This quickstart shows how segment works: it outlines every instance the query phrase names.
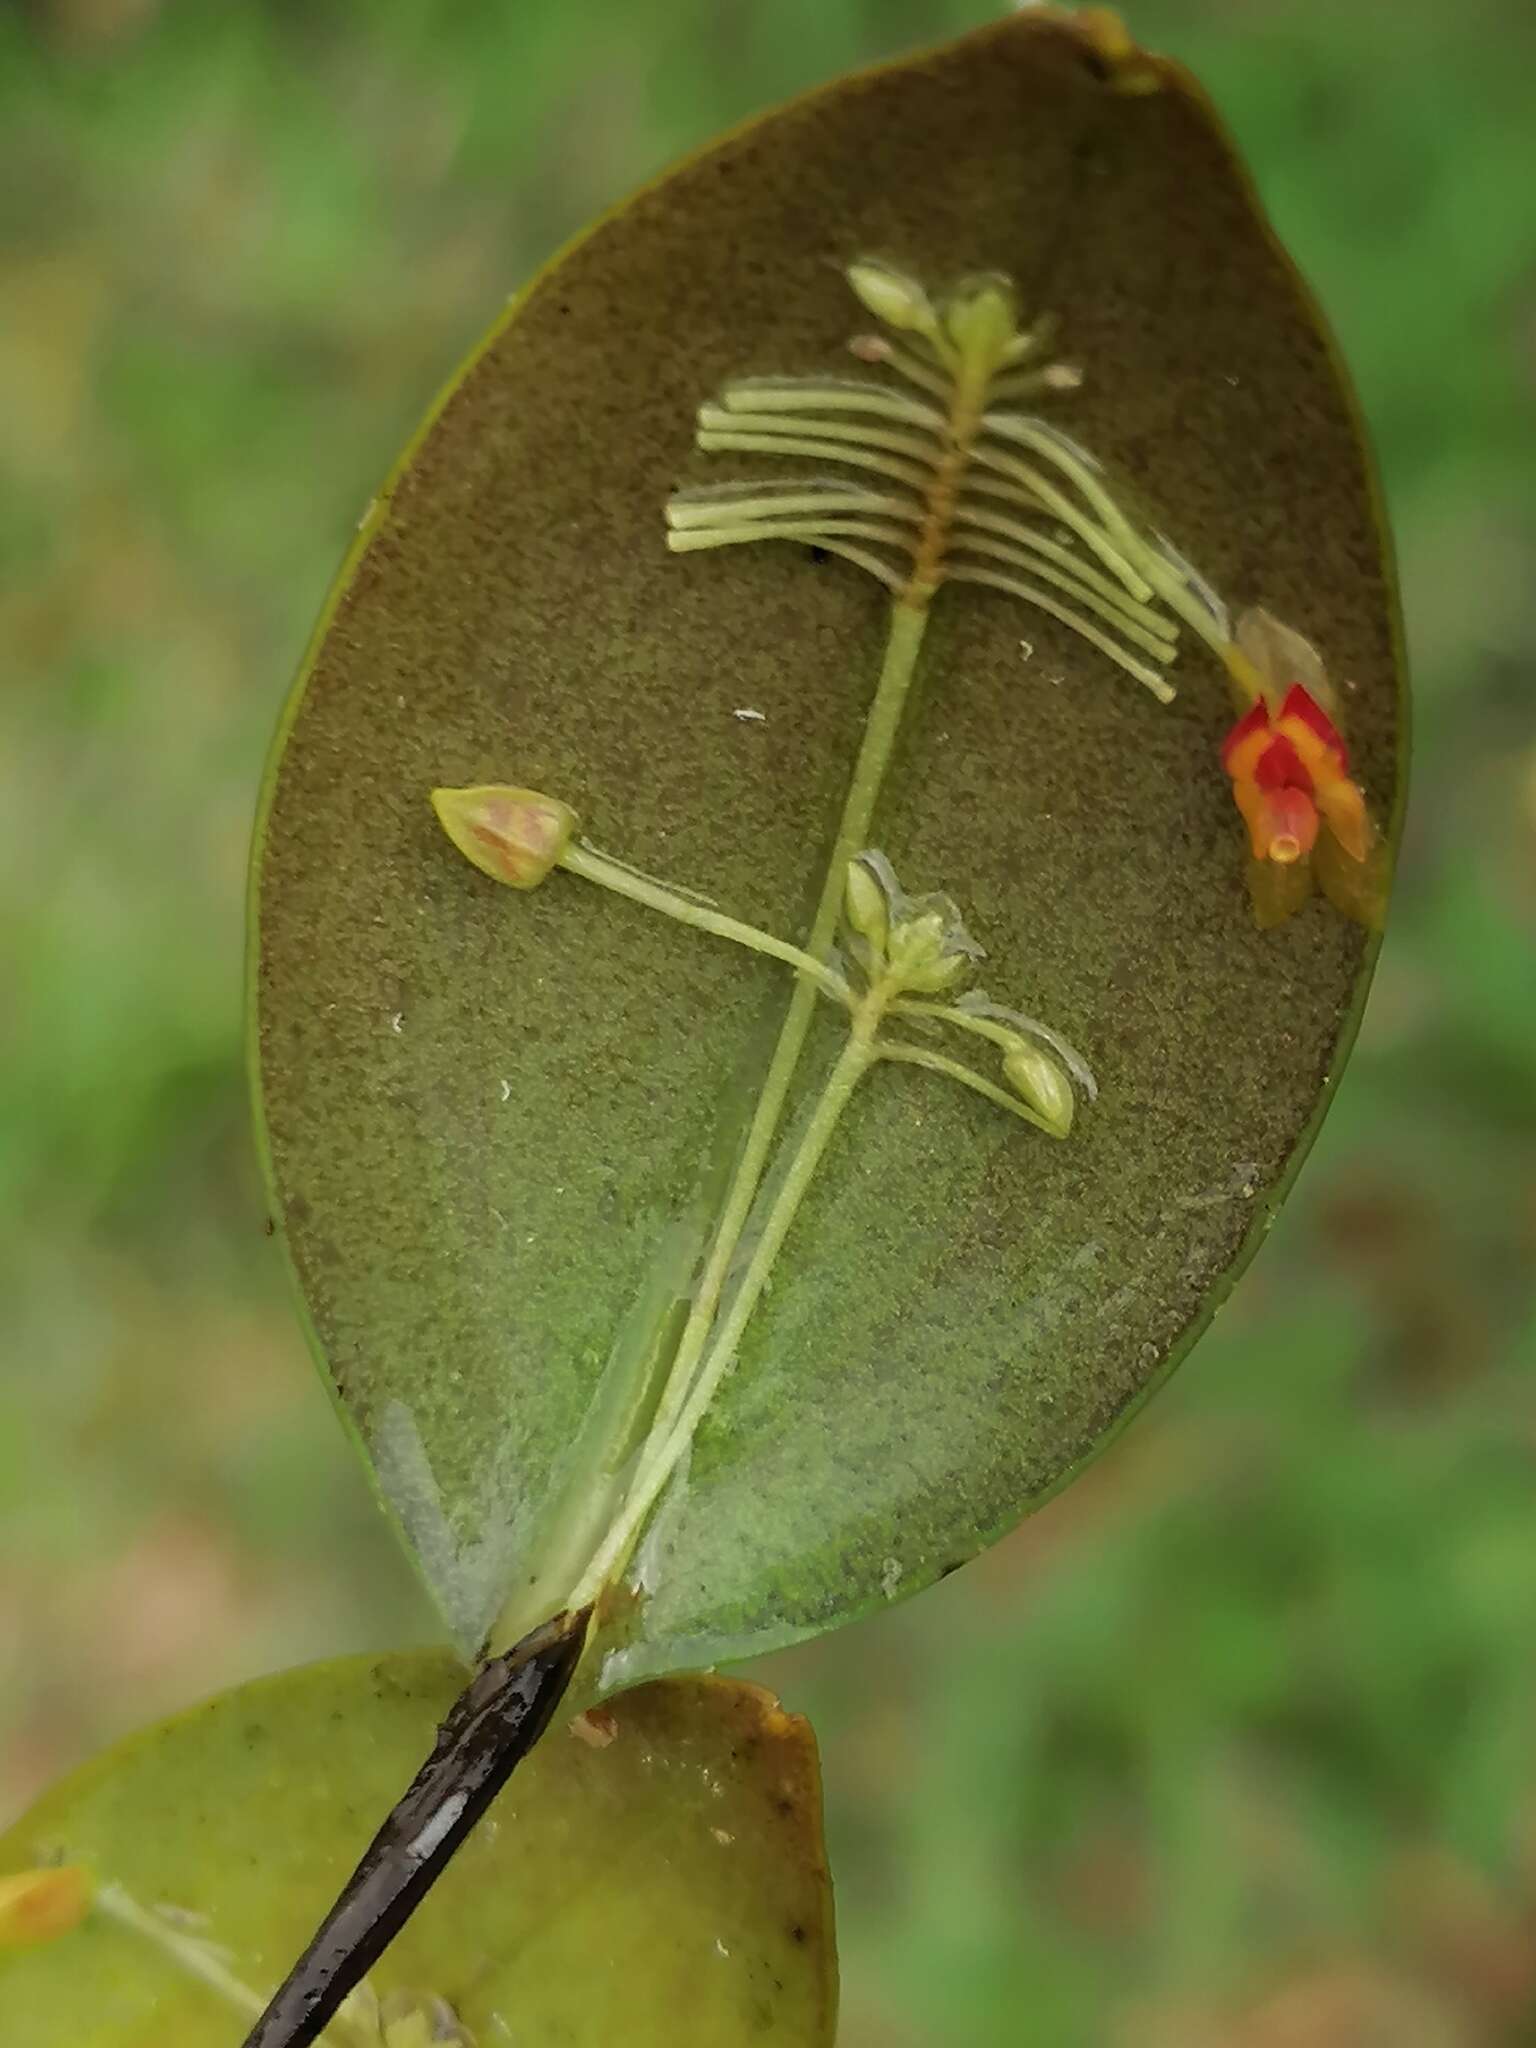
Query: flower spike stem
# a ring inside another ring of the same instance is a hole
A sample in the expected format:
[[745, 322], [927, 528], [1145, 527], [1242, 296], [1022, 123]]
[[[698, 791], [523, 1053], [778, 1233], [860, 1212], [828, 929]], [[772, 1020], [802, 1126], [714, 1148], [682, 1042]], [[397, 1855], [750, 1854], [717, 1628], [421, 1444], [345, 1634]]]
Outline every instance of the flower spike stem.
[[904, 997], [891, 1005], [894, 1017], [920, 1017], [943, 1023], [984, 1039], [1008, 1053], [1023, 1039], [1036, 1039], [1056, 1053], [1090, 1102], [1097, 1098], [1097, 1082], [1083, 1057], [1057, 1033], [1035, 1020], [986, 1002], [984, 997], [976, 996], [957, 1006]]
[[[155, 1913], [138, 1904], [119, 1884], [102, 1884], [92, 1903], [95, 1911], [158, 1950], [176, 1969], [206, 1986], [231, 2007], [249, 2019], [259, 2017], [265, 2004], [259, 1994], [228, 1971], [211, 1945], [181, 1933]], [[340, 2032], [317, 2037], [328, 2048], [341, 2048]]]
[[626, 1560], [644, 1523], [686, 1451], [736, 1351], [831, 1138], [860, 1081], [882, 1055], [876, 1041], [877, 1027], [894, 991], [878, 984], [855, 1010], [850, 1036], [825, 1084], [791, 1158], [746, 1269], [724, 1314], [703, 1347], [698, 1372], [653, 1428], [622, 1511], [572, 1597], [593, 1602]]
[[876, 1058], [921, 1067], [962, 1083], [988, 1100], [1055, 1138], [1066, 1137], [1066, 1131], [1029, 1108], [1024, 1102], [957, 1061], [928, 1049], [898, 1042], [879, 1041], [874, 1049]]
[[[674, 1464], [680, 1452], [671, 1438], [713, 1328], [726, 1279], [772, 1152], [814, 1012], [818, 982], [802, 970], [794, 990], [741, 1151], [663, 1394], [640, 1460], [640, 1471], [651, 1470], [664, 1451]], [[878, 794], [888, 767], [927, 624], [927, 609], [897, 602], [892, 608], [886, 655], [805, 950], [814, 961], [824, 961], [836, 932], [849, 861], [866, 842]], [[631, 1539], [638, 1529], [638, 1519], [626, 1517]], [[659, 1492], [664, 1472], [651, 1494]]]
[[569, 871], [688, 926], [725, 938], [756, 952], [784, 961], [809, 977], [821, 991], [845, 1006], [852, 1001], [846, 982], [822, 960], [772, 934], [692, 900], [577, 841], [567, 848], [557, 863]]

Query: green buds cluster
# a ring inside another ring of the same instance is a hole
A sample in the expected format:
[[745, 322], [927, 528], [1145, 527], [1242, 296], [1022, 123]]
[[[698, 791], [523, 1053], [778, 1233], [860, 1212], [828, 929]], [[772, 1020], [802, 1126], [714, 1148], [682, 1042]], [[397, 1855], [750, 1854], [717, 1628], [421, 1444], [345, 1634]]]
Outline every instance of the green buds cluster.
[[954, 903], [939, 894], [909, 900], [884, 854], [867, 848], [846, 865], [844, 893], [845, 946], [864, 983], [889, 1019], [923, 1019], [986, 1040], [1001, 1053], [1006, 1090], [954, 1059], [903, 1039], [880, 1038], [880, 1056], [941, 1072], [999, 1103], [1054, 1137], [1066, 1137], [1073, 1126], [1077, 1084], [1091, 1100], [1095, 1087], [1087, 1067], [1063, 1040], [1035, 1020], [994, 1005], [979, 991], [945, 1001], [983, 953], [967, 932]]
[[1023, 361], [1039, 347], [1039, 336], [1020, 331], [1017, 293], [1011, 280], [1000, 272], [985, 272], [965, 277], [934, 300], [916, 279], [879, 259], [864, 257], [847, 267], [846, 277], [859, 302], [889, 329], [918, 336], [944, 357], [974, 366], [985, 376]]
[[936, 994], [952, 988], [982, 954], [966, 931], [955, 904], [939, 894], [908, 900], [884, 856], [870, 849], [849, 862], [845, 879], [845, 916], [853, 956], [868, 983], [885, 982], [891, 993]]
[[983, 953], [966, 930], [955, 905], [941, 894], [908, 899], [883, 853], [867, 848], [847, 864], [844, 886], [844, 945], [858, 975], [889, 1021], [921, 1020], [987, 1041], [1002, 1057], [1004, 1088], [951, 1057], [904, 1038], [880, 1036], [879, 1056], [946, 1074], [1055, 1137], [1064, 1139], [1073, 1127], [1078, 1090], [1091, 1101], [1096, 1091], [1091, 1071], [1065, 1040], [1037, 1020], [995, 1004], [979, 989], [957, 996], [952, 992]]
[[439, 820], [451, 841], [476, 868], [495, 880], [524, 891], [538, 886], [567, 851], [577, 828], [577, 816], [569, 806], [540, 792], [502, 785], [483, 785], [456, 789], [434, 788], [430, 798]]

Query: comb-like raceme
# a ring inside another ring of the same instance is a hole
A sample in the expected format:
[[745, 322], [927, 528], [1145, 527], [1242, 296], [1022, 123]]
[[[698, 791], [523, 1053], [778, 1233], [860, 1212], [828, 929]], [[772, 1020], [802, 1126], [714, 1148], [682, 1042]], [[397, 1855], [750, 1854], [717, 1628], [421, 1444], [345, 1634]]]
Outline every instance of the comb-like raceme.
[[924, 609], [945, 582], [979, 585], [1017, 598], [1066, 625], [1166, 702], [1175, 693], [1166, 673], [1177, 655], [1180, 618], [1220, 653], [1230, 644], [1230, 627], [1219, 600], [1161, 536], [1144, 530], [1119, 504], [1099, 462], [1070, 436], [1020, 405], [1078, 388], [1081, 372], [1049, 357], [1054, 325], [1048, 317], [1022, 329], [1012, 284], [995, 273], [965, 281], [935, 305], [912, 279], [867, 259], [847, 271], [854, 294], [896, 334], [859, 334], [849, 345], [857, 358], [889, 372], [888, 378], [755, 376], [732, 380], [697, 413], [697, 445], [705, 452], [797, 458], [811, 469], [677, 491], [667, 503], [668, 546], [678, 553], [778, 538], [816, 547], [865, 569], [906, 605]]

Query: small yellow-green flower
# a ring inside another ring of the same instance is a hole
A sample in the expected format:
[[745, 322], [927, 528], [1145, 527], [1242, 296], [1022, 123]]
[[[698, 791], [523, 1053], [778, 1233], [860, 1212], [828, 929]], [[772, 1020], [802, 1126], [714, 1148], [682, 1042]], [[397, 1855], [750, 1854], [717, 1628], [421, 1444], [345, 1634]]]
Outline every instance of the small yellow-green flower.
[[577, 816], [565, 803], [536, 791], [501, 785], [482, 785], [456, 789], [438, 788], [430, 793], [434, 809], [448, 837], [473, 865], [493, 879], [523, 891], [539, 885], [564, 853], [577, 829]]

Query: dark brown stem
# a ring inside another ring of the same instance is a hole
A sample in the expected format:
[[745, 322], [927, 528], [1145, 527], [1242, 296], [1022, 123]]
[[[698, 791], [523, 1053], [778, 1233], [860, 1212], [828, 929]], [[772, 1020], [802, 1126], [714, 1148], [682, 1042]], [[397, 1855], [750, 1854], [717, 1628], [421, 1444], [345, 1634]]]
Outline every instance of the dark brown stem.
[[543, 1733], [571, 1680], [584, 1645], [588, 1612], [562, 1615], [532, 1631], [508, 1652], [487, 1662], [456, 1701], [441, 1726], [436, 1746], [369, 1846], [330, 1912], [246, 2039], [245, 2048], [307, 2048], [404, 1926], [516, 1767]]

